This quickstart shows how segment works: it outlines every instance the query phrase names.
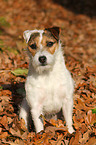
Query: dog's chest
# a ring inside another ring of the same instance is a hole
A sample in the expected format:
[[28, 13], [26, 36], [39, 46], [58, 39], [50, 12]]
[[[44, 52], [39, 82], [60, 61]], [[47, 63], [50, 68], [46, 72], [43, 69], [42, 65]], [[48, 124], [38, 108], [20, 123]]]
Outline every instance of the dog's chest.
[[62, 103], [64, 96], [64, 86], [63, 79], [59, 79], [61, 78], [57, 79], [59, 78], [54, 76], [53, 77], [49, 77], [49, 80], [48, 78], [46, 79], [38, 79], [38, 84], [36, 88], [35, 86], [35, 91], [38, 92], [38, 101], [39, 105], [43, 108], [44, 113], [55, 113], [60, 111], [62, 104]]
[[48, 76], [47, 74], [43, 75], [39, 75], [37, 76], [33, 75], [29, 75], [27, 78], [26, 84], [25, 88], [26, 86], [26, 95], [28, 102], [31, 107], [35, 107], [38, 106], [38, 108], [42, 108], [45, 114], [46, 113], [54, 113], [59, 112], [62, 106], [62, 103], [64, 99], [66, 92], [66, 84], [67, 86], [66, 78], [64, 74], [63, 68], [62, 66], [59, 70], [57, 64], [56, 67], [55, 66], [53, 70]]
[[62, 104], [63, 94], [59, 92], [61, 92], [62, 91], [60, 87], [59, 86], [55, 88], [54, 87], [49, 89], [50, 90], [45, 90], [46, 94], [45, 92], [46, 95], [44, 97], [43, 108], [45, 113], [56, 113], [60, 111]]

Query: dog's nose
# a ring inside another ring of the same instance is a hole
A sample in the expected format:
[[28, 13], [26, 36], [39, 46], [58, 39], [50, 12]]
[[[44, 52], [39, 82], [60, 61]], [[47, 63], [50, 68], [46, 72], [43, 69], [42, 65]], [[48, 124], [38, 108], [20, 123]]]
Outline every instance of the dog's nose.
[[39, 58], [39, 62], [43, 64], [45, 63], [47, 58], [45, 57], [47, 56], [40, 56]]

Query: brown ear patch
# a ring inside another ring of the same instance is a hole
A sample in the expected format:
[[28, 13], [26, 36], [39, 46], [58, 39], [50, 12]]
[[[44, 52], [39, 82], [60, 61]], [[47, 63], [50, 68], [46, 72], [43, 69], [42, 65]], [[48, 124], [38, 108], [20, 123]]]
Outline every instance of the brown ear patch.
[[58, 41], [59, 39], [60, 28], [58, 27], [54, 27], [50, 28], [46, 28], [45, 30], [50, 31], [48, 32], [52, 32], [51, 33], [56, 40]]

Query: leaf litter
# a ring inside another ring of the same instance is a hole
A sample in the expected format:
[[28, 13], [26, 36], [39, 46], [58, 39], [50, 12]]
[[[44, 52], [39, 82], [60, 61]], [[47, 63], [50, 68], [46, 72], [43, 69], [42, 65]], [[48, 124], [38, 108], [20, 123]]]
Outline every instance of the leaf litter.
[[[82, 1], [75, 1], [70, 4], [70, 0], [66, 1], [60, 1], [44, 0], [46, 1], [31, 0], [25, 1], [21, 0], [17, 1], [13, 0], [6, 0], [8, 1], [1, 0], [0, 3], [0, 144], [13, 145], [35, 145], [39, 144], [52, 145], [96, 145], [96, 18], [94, 17], [95, 13], [95, 0], [93, 3], [89, 0], [83, 3], [85, 8], [82, 14]], [[23, 31], [30, 29], [50, 27], [52, 26], [59, 26], [61, 29], [61, 36], [62, 44], [64, 47], [64, 54], [67, 68], [69, 69], [72, 75], [75, 82], [74, 100], [73, 117], [73, 125], [76, 132], [72, 134], [69, 134], [66, 127], [65, 122], [59, 119], [57, 120], [52, 119], [48, 121], [42, 115], [41, 117], [43, 120], [45, 130], [37, 134], [36, 134], [31, 126], [31, 132], [28, 131], [25, 126], [25, 122], [23, 119], [19, 120], [18, 117], [18, 107], [21, 101], [25, 94], [24, 85], [28, 68], [28, 57], [26, 51], [26, 46], [22, 36]]]

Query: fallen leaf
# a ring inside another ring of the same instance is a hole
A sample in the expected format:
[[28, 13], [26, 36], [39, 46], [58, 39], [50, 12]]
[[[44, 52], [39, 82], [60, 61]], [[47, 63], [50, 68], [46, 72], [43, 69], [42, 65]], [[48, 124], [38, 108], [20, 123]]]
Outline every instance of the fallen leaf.
[[80, 138], [79, 142], [82, 144], [85, 144], [89, 139], [89, 135], [91, 131], [92, 130], [87, 130], [87, 132], [83, 134], [83, 136], [84, 137]]
[[13, 71], [10, 72], [16, 76], [20, 76], [29, 74], [28, 73], [28, 69], [25, 69], [20, 68], [16, 69]]
[[8, 124], [8, 120], [6, 115], [5, 115], [1, 118], [0, 123], [0, 124], [4, 126], [5, 129], [6, 127], [7, 131], [9, 129]]
[[87, 125], [91, 125], [95, 123], [96, 123], [96, 114], [94, 113], [93, 115], [92, 110], [89, 110], [87, 113], [86, 117], [85, 118], [85, 122]]
[[82, 137], [81, 133], [79, 132], [81, 131], [76, 131], [76, 135], [73, 137], [71, 139], [69, 143], [69, 145], [81, 145], [79, 142], [79, 141]]
[[10, 131], [9, 129], [10, 133], [14, 136], [22, 138], [21, 137], [21, 135], [20, 130], [15, 131], [15, 129], [11, 128], [10, 127]]
[[6, 138], [8, 135], [8, 133], [6, 132], [2, 132], [0, 135], [0, 139]]
[[93, 110], [92, 108], [92, 113], [95, 113], [96, 115], [96, 108], [94, 108]]
[[91, 137], [87, 143], [86, 141], [86, 145], [96, 145], [96, 137]]

